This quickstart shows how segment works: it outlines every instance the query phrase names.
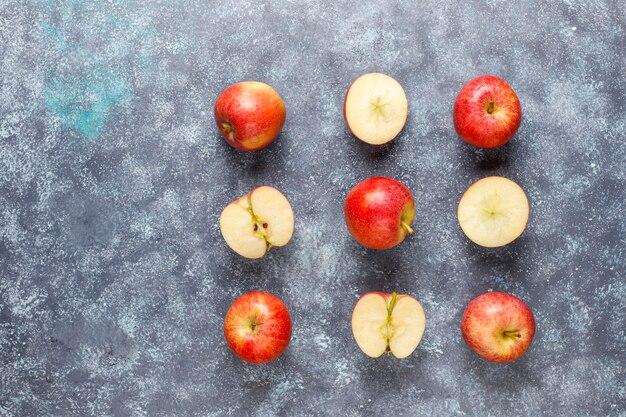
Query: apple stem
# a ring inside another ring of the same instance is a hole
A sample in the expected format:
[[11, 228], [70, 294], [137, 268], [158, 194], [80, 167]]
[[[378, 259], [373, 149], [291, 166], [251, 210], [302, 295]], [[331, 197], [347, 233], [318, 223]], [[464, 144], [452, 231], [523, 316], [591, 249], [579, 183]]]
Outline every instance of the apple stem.
[[488, 104], [487, 109], [486, 109], [488, 114], [492, 114], [494, 110], [494, 104], [491, 100]]
[[521, 335], [519, 331], [517, 330], [505, 330], [507, 331], [503, 331], [503, 335], [507, 337], [510, 337], [521, 338]]
[[393, 292], [391, 301], [389, 305], [388, 312], [388, 320], [390, 320], [391, 314], [395, 306], [397, 298], [397, 293], [395, 292]]
[[401, 222], [401, 225], [406, 231], [407, 232], [412, 235], [416, 233], [415, 232], [411, 227], [410, 225], [404, 222]]
[[391, 300], [388, 307], [388, 313], [386, 326], [387, 336], [387, 345], [384, 353], [386, 354], [390, 354], [391, 353], [389, 345], [389, 341], [391, 337], [391, 315], [396, 303], [397, 297], [397, 293], [393, 291]]

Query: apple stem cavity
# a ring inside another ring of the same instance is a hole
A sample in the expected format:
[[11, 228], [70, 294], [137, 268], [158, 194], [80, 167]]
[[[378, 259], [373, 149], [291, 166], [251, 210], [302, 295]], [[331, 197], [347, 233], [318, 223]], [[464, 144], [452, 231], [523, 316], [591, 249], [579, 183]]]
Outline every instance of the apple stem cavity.
[[234, 139], [234, 130], [232, 124], [228, 122], [223, 122], [221, 125], [224, 131], [228, 137], [232, 140]]
[[256, 328], [262, 324], [258, 322], [258, 317], [255, 315], [249, 319], [249, 327], [252, 333], [255, 333]]
[[403, 228], [404, 228], [406, 232], [414, 236], [415, 232], [411, 227], [410, 225], [404, 222], [401, 222], [402, 229]]
[[487, 106], [486, 110], [488, 114], [492, 114], [494, 110], [495, 106], [493, 101], [489, 101], [487, 104]]

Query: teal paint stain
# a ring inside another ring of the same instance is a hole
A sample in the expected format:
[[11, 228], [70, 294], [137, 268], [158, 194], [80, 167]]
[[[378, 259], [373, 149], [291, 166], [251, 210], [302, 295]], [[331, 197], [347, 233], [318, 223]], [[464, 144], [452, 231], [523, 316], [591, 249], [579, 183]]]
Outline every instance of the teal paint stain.
[[77, 133], [86, 140], [93, 140], [100, 136], [106, 128], [107, 121], [113, 109], [128, 98], [130, 93], [122, 77], [114, 73], [101, 71], [86, 77], [81, 77], [77, 80], [72, 77], [67, 79], [53, 75], [45, 93], [45, 100], [48, 110], [57, 118], [64, 129]]
[[42, 26], [44, 31], [48, 36], [51, 41], [61, 50], [66, 51], [70, 49], [70, 47], [63, 36], [58, 28], [52, 25], [48, 21], [44, 21]]
[[[90, 140], [94, 140], [103, 135], [115, 118], [130, 110], [129, 106], [134, 96], [134, 86], [150, 83], [160, 87], [168, 85], [168, 76], [157, 57], [156, 51], [164, 47], [158, 42], [160, 33], [151, 23], [151, 17], [142, 13], [126, 13], [106, 2], [77, 0], [32, 0], [38, 13], [39, 27], [48, 41], [52, 55], [57, 57], [46, 79], [43, 97], [53, 128], [59, 127], [74, 137]], [[194, 48], [194, 41], [183, 37], [170, 47], [170, 53], [183, 54]]]
[[[72, 2], [68, 8], [61, 11], [61, 19], [62, 25], [55, 25], [46, 20], [42, 21], [42, 27], [53, 47], [65, 54], [74, 58], [82, 63], [82, 67], [58, 70], [50, 74], [47, 78], [44, 96], [46, 107], [53, 117], [58, 120], [62, 128], [86, 140], [93, 140], [97, 138], [105, 131], [108, 118], [114, 109], [128, 98], [131, 92], [126, 83], [123, 76], [119, 71], [111, 69], [107, 62], [99, 62], [103, 60], [87, 48], [79, 44], [71, 42], [64, 35], [62, 29], [73, 22], [72, 15], [78, 3]], [[93, 33], [83, 28], [82, 33], [89, 39]]]
[[160, 67], [154, 57], [155, 42], [159, 33], [142, 21], [137, 22], [126, 17], [121, 17], [99, 2], [85, 2], [77, 0], [39, 2], [40, 26], [54, 52], [64, 55], [66, 64], [57, 65], [46, 77], [44, 96], [45, 104], [54, 126], [59, 126], [71, 136], [93, 141], [106, 132], [112, 116], [128, 109], [127, 105], [134, 95], [132, 77], [140, 73], [144, 78], [160, 79]]

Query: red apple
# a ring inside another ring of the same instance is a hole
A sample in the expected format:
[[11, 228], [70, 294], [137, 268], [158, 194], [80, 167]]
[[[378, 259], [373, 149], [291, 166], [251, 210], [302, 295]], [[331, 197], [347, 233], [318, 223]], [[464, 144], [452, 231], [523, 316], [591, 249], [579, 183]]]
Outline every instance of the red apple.
[[397, 245], [403, 241], [407, 233], [415, 234], [411, 227], [414, 217], [414, 201], [410, 191], [404, 184], [391, 178], [381, 177], [374, 177], [361, 182], [350, 191], [345, 202], [345, 218], [348, 230], [357, 242], [369, 248], [376, 249], [387, 249]]
[[525, 353], [531, 344], [535, 331], [535, 321], [531, 310], [524, 302], [512, 295], [500, 292], [490, 292], [481, 295], [471, 301], [467, 306], [462, 317], [461, 330], [464, 338], [469, 347], [484, 359], [494, 362], [509, 362], [517, 359]]
[[272, 143], [280, 131], [285, 121], [286, 111], [282, 98], [273, 88], [266, 84], [259, 82], [247, 81], [249, 82], [240, 82], [230, 86], [220, 94], [215, 104], [214, 112], [217, 125], [220, 131], [228, 143], [235, 148], [244, 151], [253, 151], [261, 149]]
[[288, 345], [291, 337], [291, 321], [289, 313], [284, 303], [274, 295], [263, 292], [250, 292], [240, 297], [230, 306], [224, 321], [224, 334], [227, 342], [232, 351], [242, 360], [253, 363], [263, 363], [271, 361], [281, 355]]
[[467, 83], [459, 93], [454, 104], [453, 115], [455, 128], [458, 134], [464, 141], [481, 148], [495, 148], [508, 142], [515, 134], [521, 123], [521, 107], [519, 99], [513, 89], [502, 79], [495, 76], [486, 75], [475, 78]]

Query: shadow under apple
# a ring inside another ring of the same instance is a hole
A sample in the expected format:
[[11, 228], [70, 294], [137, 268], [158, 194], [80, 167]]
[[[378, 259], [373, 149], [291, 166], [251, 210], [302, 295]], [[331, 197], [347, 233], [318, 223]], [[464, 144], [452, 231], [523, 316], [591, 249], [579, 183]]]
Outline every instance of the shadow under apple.
[[287, 168], [286, 153], [283, 148], [286, 144], [283, 132], [279, 133], [275, 140], [265, 148], [255, 151], [250, 152], [238, 150], [227, 144], [225, 140], [220, 136], [219, 132], [215, 132], [211, 139], [217, 141], [218, 153], [225, 159], [224, 164], [228, 170], [232, 170], [237, 175], [226, 175], [226, 180], [238, 184], [243, 176], [251, 179], [267, 177], [270, 173], [279, 172], [284, 172]]
[[360, 154], [369, 159], [385, 158], [393, 151], [396, 146], [396, 141], [401, 139], [397, 137], [389, 142], [379, 145], [374, 145], [366, 143], [360, 140], [348, 132], [349, 137], [346, 138], [346, 140], [350, 140], [356, 143], [357, 149], [358, 147]]
[[494, 390], [499, 392], [506, 391], [518, 393], [522, 392], [530, 386], [538, 388], [543, 388], [541, 380], [531, 367], [527, 359], [527, 355], [532, 353], [532, 344], [529, 350], [525, 355], [514, 361], [507, 363], [493, 363], [479, 357], [467, 346], [463, 346], [464, 367], [463, 373], [467, 375], [471, 375], [471, 380], [475, 383], [487, 387], [488, 391]]

